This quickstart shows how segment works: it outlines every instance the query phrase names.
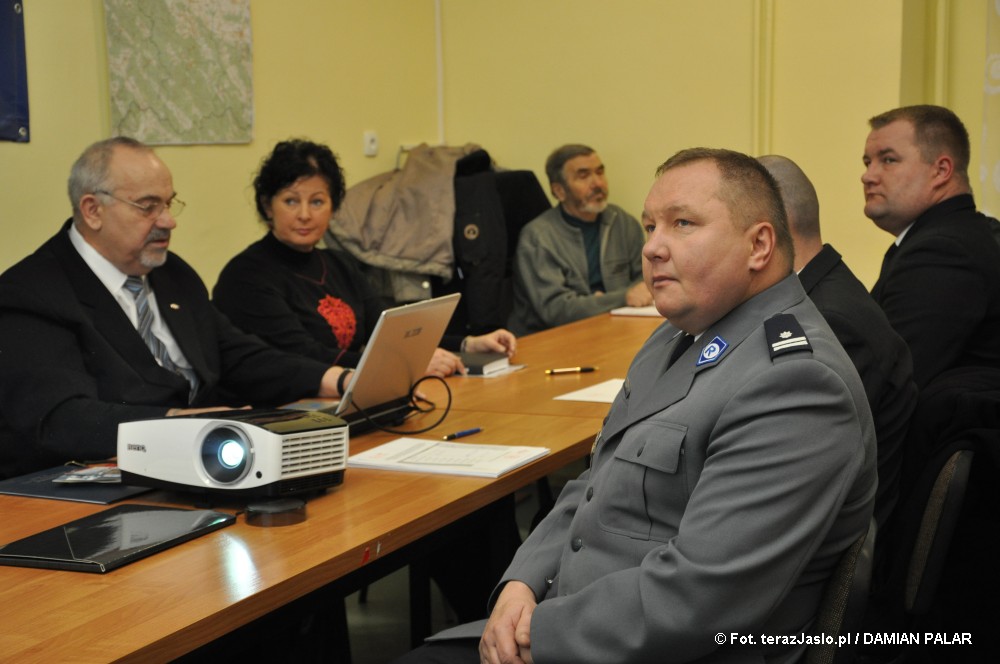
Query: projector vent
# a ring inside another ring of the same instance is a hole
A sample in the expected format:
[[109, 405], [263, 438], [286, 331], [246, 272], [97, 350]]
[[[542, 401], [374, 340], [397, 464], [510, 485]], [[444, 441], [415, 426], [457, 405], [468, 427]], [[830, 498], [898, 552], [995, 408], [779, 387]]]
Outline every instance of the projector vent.
[[282, 461], [281, 478], [295, 477], [302, 474], [342, 469], [346, 467], [348, 451], [348, 433], [346, 427], [332, 429], [325, 429], [297, 434], [290, 434], [282, 437]]

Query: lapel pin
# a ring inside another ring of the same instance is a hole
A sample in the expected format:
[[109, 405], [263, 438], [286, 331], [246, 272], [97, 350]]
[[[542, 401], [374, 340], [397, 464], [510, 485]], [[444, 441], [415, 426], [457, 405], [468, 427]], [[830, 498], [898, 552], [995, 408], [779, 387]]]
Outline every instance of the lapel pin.
[[173, 310], [180, 310], [180, 305], [176, 303], [170, 303], [169, 307]]

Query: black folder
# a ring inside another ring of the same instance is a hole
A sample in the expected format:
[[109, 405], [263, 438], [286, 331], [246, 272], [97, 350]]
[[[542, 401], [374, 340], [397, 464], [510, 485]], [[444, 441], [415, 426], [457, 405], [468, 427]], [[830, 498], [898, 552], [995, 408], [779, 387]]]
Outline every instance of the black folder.
[[232, 524], [236, 516], [215, 511], [132, 504], [122, 504], [30, 536], [0, 547], [0, 565], [16, 566], [100, 573], [104, 573], [176, 545]]
[[152, 490], [148, 487], [141, 487], [125, 485], [118, 483], [84, 483], [66, 484], [54, 482], [54, 479], [74, 469], [63, 465], [0, 481], [0, 494], [30, 497], [35, 497], [102, 504], [108, 504]]

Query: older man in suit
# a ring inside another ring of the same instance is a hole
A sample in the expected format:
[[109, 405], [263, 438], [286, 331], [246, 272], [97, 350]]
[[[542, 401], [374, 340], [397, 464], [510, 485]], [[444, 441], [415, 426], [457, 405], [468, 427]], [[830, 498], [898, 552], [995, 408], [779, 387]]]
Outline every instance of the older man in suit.
[[[843, 551], [868, 530], [877, 483], [874, 429], [863, 386], [848, 357], [792, 272], [793, 249], [778, 188], [764, 167], [748, 156], [724, 150], [694, 149], [680, 152], [662, 165], [644, 206], [643, 221], [649, 235], [643, 251], [645, 281], [666, 321], [640, 349], [595, 442], [590, 469], [566, 486], [554, 508], [521, 546], [492, 597], [492, 612], [477, 647], [482, 662], [797, 662], [805, 647], [796, 637], [811, 630], [823, 589]], [[402, 661], [475, 661], [475, 649], [453, 660], [462, 643], [449, 642], [415, 651]]]
[[230, 405], [273, 405], [311, 395], [337, 396], [341, 369], [274, 350], [256, 338], [240, 332], [211, 306], [203, 283], [191, 267], [167, 249], [181, 203], [177, 198], [169, 169], [148, 146], [122, 136], [91, 145], [74, 164], [68, 184], [74, 217], [36, 252], [0, 275], [0, 477], [12, 476], [73, 460], [103, 460], [116, 454], [117, 424], [127, 420], [202, 412]]

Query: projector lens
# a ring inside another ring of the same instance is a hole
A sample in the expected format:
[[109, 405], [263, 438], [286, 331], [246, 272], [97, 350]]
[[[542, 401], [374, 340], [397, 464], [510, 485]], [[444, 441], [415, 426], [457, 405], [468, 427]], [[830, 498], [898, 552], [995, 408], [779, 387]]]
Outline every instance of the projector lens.
[[220, 427], [209, 432], [203, 440], [201, 448], [202, 463], [205, 470], [212, 479], [220, 483], [229, 484], [239, 481], [246, 475], [251, 465], [252, 448], [244, 435], [237, 429], [230, 427]]
[[238, 467], [242, 462], [245, 457], [245, 451], [243, 446], [240, 442], [229, 440], [223, 442], [219, 450], [219, 460], [224, 467], [232, 469]]

